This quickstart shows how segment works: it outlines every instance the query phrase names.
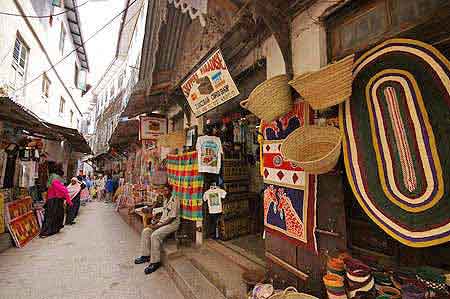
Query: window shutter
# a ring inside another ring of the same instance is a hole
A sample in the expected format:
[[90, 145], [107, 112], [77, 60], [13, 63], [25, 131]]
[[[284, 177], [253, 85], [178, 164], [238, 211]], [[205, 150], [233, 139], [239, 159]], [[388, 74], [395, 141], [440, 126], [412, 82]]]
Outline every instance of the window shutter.
[[78, 88], [83, 91], [86, 91], [86, 84], [87, 72], [84, 70], [80, 70], [78, 73], [78, 81], [77, 79], [78, 84], [77, 88]]

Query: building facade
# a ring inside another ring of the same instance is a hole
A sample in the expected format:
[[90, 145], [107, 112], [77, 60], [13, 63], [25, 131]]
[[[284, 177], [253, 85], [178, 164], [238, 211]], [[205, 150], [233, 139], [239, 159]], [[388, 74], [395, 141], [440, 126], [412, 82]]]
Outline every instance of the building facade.
[[[81, 129], [83, 102], [82, 98], [86, 83], [86, 73], [89, 69], [87, 58], [83, 43], [83, 36], [81, 31], [76, 1], [65, 1], [65, 8], [51, 6], [51, 1], [38, 0], [34, 1], [7, 0], [0, 3], [0, 10], [13, 15], [0, 15], [0, 24], [4, 29], [0, 34], [0, 86], [4, 94], [33, 112], [41, 118], [51, 123], [66, 127]], [[40, 16], [40, 18], [30, 18], [26, 16]], [[56, 14], [60, 15], [48, 17]]]

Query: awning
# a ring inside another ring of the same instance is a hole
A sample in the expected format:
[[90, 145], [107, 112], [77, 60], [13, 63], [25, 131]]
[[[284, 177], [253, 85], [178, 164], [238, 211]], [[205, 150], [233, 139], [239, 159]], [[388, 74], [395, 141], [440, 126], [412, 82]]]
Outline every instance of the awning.
[[91, 149], [85, 139], [80, 133], [77, 129], [69, 128], [56, 125], [55, 124], [45, 123], [50, 129], [48, 130], [55, 134], [59, 135], [65, 139], [71, 144], [72, 148], [75, 152], [81, 152], [79, 153], [89, 154], [91, 153]]
[[130, 119], [132, 120], [120, 121], [116, 127], [111, 137], [109, 142], [110, 146], [120, 150], [127, 147], [130, 144], [134, 143], [138, 140], [139, 136], [139, 119]]
[[32, 135], [36, 135], [43, 138], [49, 137], [52, 138], [57, 138], [51, 134], [50, 129], [41, 119], [31, 111], [7, 97], [0, 97], [0, 120], [5, 122], [12, 126], [20, 128], [27, 131]]

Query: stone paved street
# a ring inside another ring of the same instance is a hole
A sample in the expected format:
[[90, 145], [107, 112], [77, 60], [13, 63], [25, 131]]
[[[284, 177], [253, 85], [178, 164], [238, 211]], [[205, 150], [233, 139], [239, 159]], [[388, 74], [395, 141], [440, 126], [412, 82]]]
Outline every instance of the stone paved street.
[[38, 299], [92, 299], [103, 298], [114, 299], [141, 298], [182, 299], [182, 296], [169, 277], [165, 269], [161, 269], [152, 275], [146, 276], [143, 272], [145, 265], [134, 266], [133, 261], [138, 250], [139, 237], [114, 211], [112, 206], [101, 203], [91, 203], [82, 209], [76, 225], [65, 227], [60, 234], [44, 239], [37, 238], [23, 249], [12, 248], [0, 254], [0, 299], [25, 299], [29, 298]]

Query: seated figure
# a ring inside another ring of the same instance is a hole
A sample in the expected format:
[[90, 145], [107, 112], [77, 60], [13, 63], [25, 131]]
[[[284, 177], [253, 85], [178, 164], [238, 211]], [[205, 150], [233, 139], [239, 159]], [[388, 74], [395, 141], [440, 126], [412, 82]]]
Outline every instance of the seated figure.
[[153, 217], [151, 225], [143, 229], [141, 236], [141, 256], [135, 259], [135, 264], [140, 264], [150, 262], [149, 266], [145, 268], [145, 274], [149, 274], [155, 272], [160, 266], [161, 245], [165, 238], [172, 233], [176, 232], [178, 230], [180, 223], [180, 202], [178, 197], [172, 195], [168, 198], [164, 198], [161, 218], [157, 221], [157, 217]]

